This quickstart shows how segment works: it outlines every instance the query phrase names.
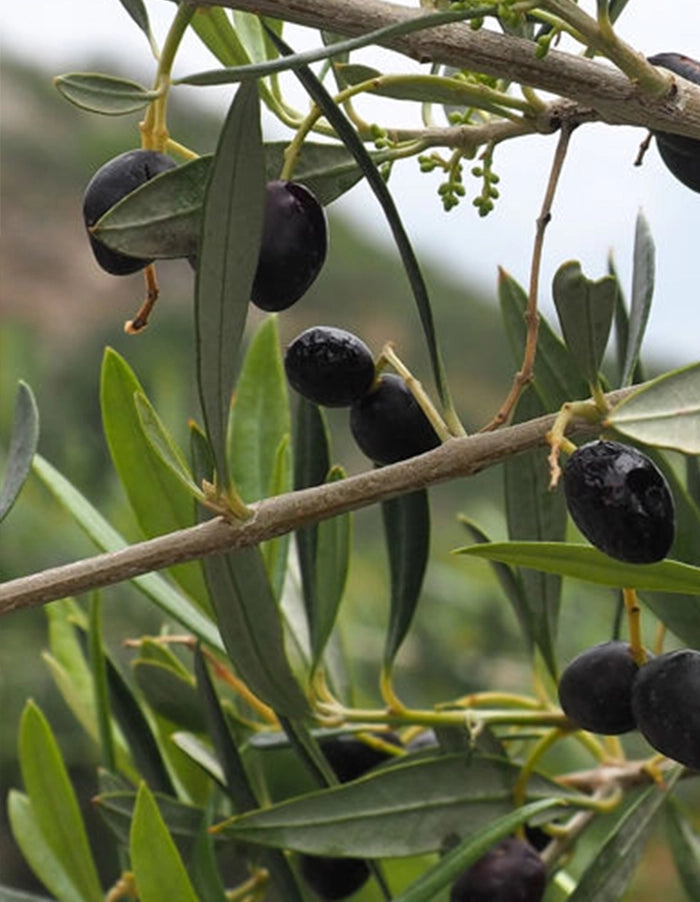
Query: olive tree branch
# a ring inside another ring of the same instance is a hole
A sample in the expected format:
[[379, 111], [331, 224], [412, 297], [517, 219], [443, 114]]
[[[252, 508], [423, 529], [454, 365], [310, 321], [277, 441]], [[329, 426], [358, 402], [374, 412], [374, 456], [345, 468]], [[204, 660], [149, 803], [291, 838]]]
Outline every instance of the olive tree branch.
[[[251, 506], [252, 516], [244, 521], [235, 521], [219, 516], [200, 524], [120, 549], [8, 581], [0, 585], [0, 615], [129, 580], [147, 573], [212, 554], [250, 547], [305, 526], [409, 492], [453, 479], [471, 476], [514, 455], [545, 444], [556, 415], [548, 415], [493, 432], [448, 440], [437, 449], [411, 459], [323, 485], [265, 499]], [[597, 427], [582, 419], [572, 419], [568, 426], [570, 433], [590, 432]], [[606, 399], [612, 406], [639, 386], [610, 392]]]
[[[618, 39], [615, 43], [617, 59], [628, 74], [606, 63], [554, 50], [539, 60], [535, 55], [535, 45], [526, 39], [492, 32], [484, 28], [474, 32], [467, 24], [455, 23], [384, 39], [383, 45], [415, 60], [470, 69], [556, 94], [594, 112], [593, 117], [610, 124], [638, 126], [700, 138], [700, 87], [650, 66], [641, 55]], [[425, 14], [422, 10], [377, 0], [197, 0], [197, 6], [217, 5], [238, 9], [348, 36], [356, 36]], [[571, 12], [573, 4], [548, 0], [543, 7]]]

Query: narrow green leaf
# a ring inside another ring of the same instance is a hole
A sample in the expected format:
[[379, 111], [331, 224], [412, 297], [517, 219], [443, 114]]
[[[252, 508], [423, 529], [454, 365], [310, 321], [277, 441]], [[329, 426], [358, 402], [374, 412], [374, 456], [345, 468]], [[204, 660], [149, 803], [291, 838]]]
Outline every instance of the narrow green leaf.
[[561, 806], [560, 800], [543, 800], [528, 804], [499, 818], [485, 830], [474, 838], [463, 841], [444, 855], [438, 864], [431, 868], [395, 898], [393, 902], [430, 902], [438, 892], [458, 877], [500, 840], [511, 834], [521, 825], [535, 815]]
[[[322, 111], [344, 144], [353, 155], [384, 213], [398, 249], [413, 295], [426, 343], [436, 387], [444, 409], [451, 409], [451, 402], [443, 364], [438, 345], [428, 290], [411, 243], [404, 227], [392, 196], [385, 181], [354, 128], [341, 109], [315, 75], [308, 67], [299, 67], [295, 73], [306, 90]], [[292, 49], [268, 29], [268, 36], [284, 57], [292, 54]]]
[[586, 868], [574, 891], [568, 898], [568, 902], [619, 902], [628, 886], [642, 855], [654, 821], [668, 797], [668, 789], [652, 786], [630, 807], [614, 826]]
[[[447, 837], [465, 838], [474, 836], [512, 809], [512, 789], [520, 769], [504, 759], [476, 756], [469, 761], [459, 754], [435, 758], [413, 759], [376, 771], [352, 782], [315, 792], [237, 817], [221, 827], [226, 834], [241, 840], [313, 854], [364, 858], [400, 857], [440, 850]], [[529, 785], [529, 799], [575, 799], [553, 783], [536, 774]]]
[[[100, 794], [93, 799], [96, 809], [120, 843], [128, 844], [137, 796], [137, 792], [132, 789], [101, 789]], [[178, 840], [191, 841], [196, 837], [201, 823], [201, 809], [160, 793], [154, 793], [154, 798], [157, 804], [162, 818], [172, 836]]]
[[459, 549], [455, 552], [544, 571], [613, 587], [623, 586], [643, 590], [696, 594], [700, 593], [700, 568], [675, 561], [667, 560], [652, 564], [627, 564], [616, 560], [589, 546], [566, 543], [540, 542], [505, 542], [475, 545]]
[[101, 756], [101, 765], [107, 770], [113, 772], [117, 770], [117, 755], [113, 733], [106, 664], [102, 635], [101, 598], [98, 593], [93, 593], [90, 598], [89, 607], [89, 629], [88, 638], [89, 660]]
[[135, 659], [131, 665], [135, 681], [149, 705], [157, 713], [182, 729], [197, 733], [204, 732], [204, 719], [193, 681], [186, 679], [173, 668], [164, 663], [140, 659]]
[[220, 69], [193, 74], [176, 80], [176, 84], [187, 84], [203, 86], [235, 83], [290, 69], [297, 70], [311, 63], [337, 56], [342, 56], [350, 51], [381, 42], [391, 37], [453, 22], [480, 17], [490, 10], [490, 6], [475, 10], [442, 12], [420, 16], [410, 20], [383, 27], [354, 38], [344, 40], [317, 49], [295, 54], [290, 54], [280, 59], [266, 59], [260, 62], [229, 69]]
[[[347, 579], [351, 547], [351, 519], [349, 513], [324, 520], [318, 525], [317, 531], [315, 565], [315, 589], [313, 595], [315, 606], [309, 624], [310, 630], [312, 667], [318, 664], [335, 623]], [[330, 483], [345, 478], [345, 474], [341, 467], [332, 467], [326, 481]]]
[[208, 902], [229, 902], [219, 869], [219, 863], [216, 856], [213, 838], [209, 830], [213, 822], [213, 811], [214, 805], [210, 803], [204, 813], [200, 830], [197, 835], [193, 851], [188, 866], [188, 870], [199, 899], [204, 899]]
[[207, 434], [211, 444], [220, 486], [225, 490], [231, 485], [226, 450], [226, 438], [231, 397], [238, 360], [238, 349], [247, 316], [251, 288], [256, 270], [263, 222], [264, 170], [257, 91], [254, 81], [239, 87], [222, 129], [206, 192], [197, 270], [195, 308], [198, 388]]
[[[261, 550], [272, 589], [276, 599], [281, 599], [286, 579], [289, 549], [291, 534], [285, 534], [274, 539], [268, 540], [261, 544]], [[292, 486], [292, 466], [290, 442], [290, 436], [285, 434], [277, 448], [272, 476], [266, 495], [272, 497], [290, 491]]]
[[146, 182], [109, 209], [94, 226], [94, 235], [114, 250], [139, 257], [158, 258], [191, 257], [197, 255], [202, 217], [202, 208], [213, 157], [203, 156], [163, 172]]
[[686, 468], [686, 478], [688, 494], [698, 508], [700, 508], [700, 458], [696, 455], [688, 455], [685, 460]]
[[[194, 524], [193, 487], [183, 475], [187, 469], [184, 459], [147, 402], [142, 401], [140, 411], [135, 400], [138, 395], [145, 397], [143, 388], [127, 362], [113, 348], [107, 348], [103, 356], [100, 387], [100, 399], [104, 432], [113, 462], [142, 531], [147, 538], [165, 534]], [[206, 596], [201, 570], [197, 563], [188, 563], [172, 568], [172, 574], [194, 600], [202, 603]], [[148, 436], [144, 430], [142, 416], [148, 424]]]
[[219, 61], [225, 66], [235, 66], [249, 63], [251, 59], [232, 24], [228, 11], [220, 7], [199, 7], [194, 14], [191, 24], [198, 37]]
[[236, 390], [231, 416], [228, 451], [232, 476], [242, 498], [247, 502], [265, 498], [272, 481], [279, 445], [291, 429], [288, 394], [279, 342], [279, 335], [276, 316], [270, 316], [263, 321], [253, 337], [245, 355]]
[[205, 495], [194, 481], [184, 456], [145, 395], [138, 391], [134, 396], [134, 402], [143, 435], [155, 453], [192, 497], [201, 501], [205, 500]]
[[118, 116], [136, 112], [143, 109], [153, 100], [160, 96], [158, 92], [148, 90], [134, 81], [98, 73], [69, 73], [55, 78], [54, 84], [63, 97], [76, 106], [91, 112], [112, 116]]
[[260, 550], [256, 547], [221, 555], [208, 556], [203, 563], [212, 601], [226, 650], [236, 670], [249, 687], [259, 698], [278, 712], [292, 716], [303, 716], [307, 710], [307, 704], [286, 658], [280, 614], [268, 579]]
[[138, 889], [139, 897], [142, 902], [161, 902], [165, 898], [171, 902], [199, 902], [186, 869], [152, 795], [143, 782], [138, 791], [130, 837], [130, 858]]
[[[362, 177], [362, 172], [354, 157], [344, 145], [309, 141], [304, 143], [294, 171], [294, 179], [304, 184], [315, 196], [321, 205], [326, 206], [354, 186]], [[272, 142], [265, 145], [266, 169], [268, 181], [279, 178], [288, 142]]]
[[689, 900], [700, 899], [700, 835], [675, 798], [670, 797], [665, 808], [667, 833], [671, 850], [681, 882]]
[[[249, 780], [246, 770], [233, 738], [200, 649], [195, 651], [195, 671], [198, 690], [208, 727], [208, 731], [224, 773], [227, 791], [237, 810], [243, 812], [255, 809], [259, 804]], [[286, 858], [279, 852], [268, 852], [265, 856], [265, 863], [271, 873], [273, 881], [284, 899], [290, 902], [301, 902], [299, 890]]]
[[110, 658], [106, 658], [107, 678], [112, 712], [127, 742], [134, 761], [142, 778], [146, 780], [153, 789], [174, 796], [175, 791], [156, 738], [131, 688]]
[[[30, 868], [43, 885], [61, 902], [86, 902], [86, 897], [74, 884], [66, 871], [65, 864], [56, 850], [41, 830], [30, 799], [26, 795], [15, 790], [9, 790], [7, 804], [7, 813], [13, 837]], [[33, 902], [37, 897], [17, 894], [17, 902]], [[5, 902], [4, 888], [0, 888], [0, 898]], [[15, 897], [9, 895], [10, 901]]]
[[[128, 543], [101, 515], [79, 491], [49, 463], [39, 455], [34, 456], [33, 471], [54, 495], [59, 502], [72, 516], [94, 544], [102, 551], [114, 551], [127, 547]], [[132, 579], [133, 584], [169, 616], [207, 644], [222, 650], [223, 646], [219, 633], [211, 620], [202, 613], [174, 586], [157, 573], [151, 573]]]
[[19, 732], [19, 760], [23, 781], [37, 828], [61, 864], [67, 878], [75, 887], [84, 902], [100, 902], [103, 895], [79, 806], [57, 743], [48, 722], [38, 707], [31, 700], [25, 707], [21, 718]]
[[145, 34], [150, 38], [151, 32], [150, 25], [146, 8], [142, 0], [120, 0], [121, 4], [132, 19]]
[[566, 344], [573, 357], [582, 376], [591, 384], [596, 383], [611, 329], [617, 294], [617, 287], [614, 279], [608, 275], [596, 281], [584, 277], [579, 262], [569, 261], [558, 268], [553, 280], [553, 298]]
[[695, 363], [662, 375], [634, 392], [613, 408], [606, 421], [621, 433], [646, 444], [675, 449], [687, 454], [700, 454], [700, 363]]
[[39, 414], [32, 391], [26, 383], [19, 381], [17, 389], [13, 422], [5, 474], [0, 490], [0, 521], [7, 515], [14, 504], [30, 472], [39, 437]]
[[0, 884], [0, 899], [3, 902], [52, 902], [47, 896], [40, 896], [33, 893], [26, 892], [19, 890]]
[[[563, 541], [566, 533], [567, 511], [563, 493], [549, 491], [549, 470], [546, 458], [539, 448], [506, 460], [504, 467], [504, 484], [508, 533], [511, 540]], [[530, 637], [540, 651], [551, 674], [555, 677], [557, 670], [555, 644], [561, 596], [561, 577], [524, 568], [520, 573], [520, 583], [524, 603], [527, 609]], [[527, 390], [520, 398], [514, 414], [514, 423], [524, 422], [541, 415], [545, 412], [535, 390]]]
[[[531, 637], [531, 629], [530, 614], [524, 596], [519, 572], [508, 565], [498, 561], [488, 561], [516, 615], [525, 635]], [[481, 544], [491, 544], [491, 538], [476, 524], [463, 515], [459, 515], [458, 519], [470, 534], [474, 542]]]
[[427, 566], [430, 543], [430, 511], [427, 489], [422, 489], [382, 503], [382, 510], [385, 544], [389, 560], [391, 596], [389, 623], [384, 652], [384, 669], [391, 669], [395, 656], [409, 629], [417, 606]]
[[[325, 416], [321, 408], [301, 396], [298, 400], [295, 422], [293, 455], [294, 463], [294, 489], [298, 490], [309, 487], [322, 484], [325, 480], [330, 467], [329, 433]], [[318, 535], [318, 525], [313, 525], [296, 530], [295, 535], [295, 542], [301, 578], [303, 599], [310, 632], [317, 605], [316, 593], [316, 559]]]
[[[545, 319], [541, 317], [539, 326], [537, 352], [534, 367], [534, 384], [547, 412], [559, 409], [566, 401], [588, 397], [590, 391], [585, 381], [580, 375], [569, 351], [553, 331]], [[498, 291], [502, 316], [517, 367], [521, 365], [527, 332], [527, 326], [524, 316], [527, 304], [527, 293], [505, 270], [499, 270]]]
[[626, 349], [625, 362], [621, 385], [626, 386], [631, 384], [638, 361], [652, 303], [655, 275], [655, 247], [647, 221], [640, 210], [636, 220], [633, 256], [632, 291], [628, 341]]

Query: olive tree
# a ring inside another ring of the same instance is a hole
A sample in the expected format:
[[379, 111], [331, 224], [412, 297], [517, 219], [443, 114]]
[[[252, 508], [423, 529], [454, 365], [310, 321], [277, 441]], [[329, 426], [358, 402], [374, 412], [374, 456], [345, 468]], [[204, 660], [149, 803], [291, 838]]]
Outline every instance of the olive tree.
[[[629, 302], [614, 269], [594, 280], [573, 260], [559, 266], [551, 287], [559, 324], [549, 324], [538, 314], [541, 263], [550, 214], [572, 132], [593, 122], [639, 126], [654, 136], [670, 177], [700, 191], [700, 63], [672, 53], [647, 60], [621, 38], [617, 23], [627, 0], [599, 0], [590, 11], [569, 0], [421, 2], [419, 9], [373, 0], [235, 0], [173, 4], [172, 26], [158, 47], [142, 0], [121, 0], [156, 61], [152, 86], [101, 73], [71, 73], [55, 78], [60, 94], [91, 113], [118, 115], [144, 111], [135, 150], [113, 159], [94, 175], [85, 195], [86, 248], [111, 275], [144, 270], [147, 297], [125, 329], [136, 334], [159, 315], [157, 267], [166, 258], [188, 258], [195, 272], [194, 315], [199, 411], [192, 416], [189, 449], [180, 449], [125, 358], [108, 348], [101, 371], [102, 419], [110, 455], [146, 539], [129, 545], [69, 480], [36, 452], [39, 414], [29, 385], [19, 384], [0, 509], [7, 516], [31, 472], [89, 534], [99, 554], [0, 584], [1, 613], [51, 603], [64, 628], [52, 651], [65, 665], [60, 689], [100, 749], [99, 802], [124, 866], [109, 889], [101, 886], [79, 809], [48, 719], [29, 701], [17, 730], [23, 786], [7, 799], [14, 838], [37, 876], [60, 901], [135, 898], [148, 900], [457, 899], [618, 899], [625, 892], [656, 819], [666, 815], [672, 852], [689, 899], [700, 887], [699, 839], [675, 792], [700, 766], [700, 722], [690, 700], [700, 692], [700, 371], [696, 363], [646, 380], [640, 354], [653, 293], [655, 248], [645, 219], [636, 222], [633, 279]], [[499, 198], [493, 159], [502, 144], [535, 133], [552, 136], [552, 166], [536, 224], [527, 289], [503, 272], [497, 285], [505, 331], [520, 355], [511, 390], [472, 435], [461, 424], [421, 268], [392, 196], [392, 169], [401, 165], [445, 173], [436, 203], [449, 211], [475, 186], [477, 213], [487, 216]], [[508, 541], [493, 541], [477, 523], [465, 520], [466, 556], [487, 561], [516, 617], [531, 659], [534, 690], [514, 694], [496, 686], [424, 709], [399, 696], [394, 679], [397, 655], [412, 625], [429, 559], [430, 487], [493, 467], [503, 471]], [[426, 390], [390, 341], [375, 358], [360, 338], [327, 326], [302, 336], [282, 355], [276, 318], [302, 299], [328, 254], [324, 207], [365, 179], [391, 231], [432, 369]], [[388, 559], [389, 611], [383, 650], [376, 663], [378, 706], [358, 707], [343, 679], [333, 635], [351, 558], [351, 512], [380, 505]], [[611, 638], [564, 667], [556, 648], [563, 581], [581, 579], [616, 590], [621, 614]], [[125, 678], [104, 644], [99, 589], [129, 580], [164, 615], [163, 633], [136, 641], [135, 680]], [[180, 84], [236, 86], [214, 155], [185, 146], [168, 129], [168, 101]], [[349, 476], [333, 460], [323, 406], [349, 406], [352, 433], [369, 460], [364, 471]], [[363, 120], [359, 109], [369, 94], [406, 102], [424, 111], [415, 127], [389, 128]], [[221, 65], [174, 80], [173, 63], [186, 31], [193, 30]], [[582, 836], [610, 811], [613, 824], [576, 880], [570, 870]], [[542, 760], [559, 745], [582, 748], [591, 766], [570, 771]], [[394, 50], [391, 71], [354, 62], [354, 52], [370, 45]], [[290, 130], [285, 141], [263, 141], [261, 111]], [[294, 52], [285, 22], [307, 28], [311, 49]], [[641, 613], [660, 624], [652, 656], [642, 642]], [[283, 87], [296, 78], [309, 98], [305, 110], [295, 110]], [[271, 313], [243, 343], [250, 302]], [[274, 788], [281, 766], [300, 781], [279, 798]], [[234, 879], [220, 869], [221, 849], [239, 863]]]

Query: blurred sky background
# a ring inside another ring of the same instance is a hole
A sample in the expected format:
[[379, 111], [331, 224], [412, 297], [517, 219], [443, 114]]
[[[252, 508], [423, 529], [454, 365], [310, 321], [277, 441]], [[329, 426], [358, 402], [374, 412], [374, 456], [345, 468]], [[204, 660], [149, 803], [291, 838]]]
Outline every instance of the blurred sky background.
[[[609, 251], [613, 253], [623, 285], [629, 294], [635, 219], [640, 208], [648, 220], [658, 249], [655, 298], [646, 339], [646, 352], [676, 365], [700, 360], [700, 196], [681, 185], [664, 169], [653, 145], [641, 168], [632, 166], [645, 131], [597, 124], [580, 128], [574, 135], [547, 234], [541, 283], [541, 308], [551, 317], [550, 286], [554, 271], [567, 259], [581, 260], [585, 274], [596, 279], [605, 273]], [[513, 141], [498, 148], [494, 169], [500, 176], [501, 199], [486, 220], [479, 217], [469, 200], [480, 191], [480, 184], [466, 175], [467, 196], [459, 207], [445, 215], [437, 196], [439, 174], [422, 175], [413, 159], [396, 166], [390, 183], [420, 258], [433, 261], [495, 295], [497, 268], [501, 265], [526, 286], [534, 228], [557, 138], [535, 136]], [[50, 74], [91, 69], [118, 70], [148, 84], [154, 67], [144, 38], [117, 0], [24, 0], [20, 3], [3, 2], [0, 6], [2, 52], [41, 66]], [[675, 50], [700, 59], [700, 1], [679, 0], [663, 5], [654, 0], [631, 0], [617, 25], [620, 35], [644, 54]], [[383, 242], [391, 241], [380, 211], [370, 192], [360, 185], [335, 204]], [[360, 112], [386, 126], [418, 124], [414, 105], [380, 100], [357, 104]], [[214, 59], [192, 34], [184, 41], [173, 72], [176, 76], [216, 67]], [[189, 103], [207, 104], [223, 114], [231, 98], [232, 88], [180, 88], [176, 92]], [[356, 59], [395, 72], [419, 69], [401, 57], [387, 52], [363, 51]], [[165, 0], [146, 0], [154, 32], [161, 42], [174, 13], [174, 4]], [[297, 50], [318, 43], [311, 33], [290, 27], [286, 37]], [[274, 123], [267, 125], [269, 136], [290, 135], [275, 130]], [[581, 6], [593, 12], [594, 0], [582, 0]], [[377, 302], [368, 286], [368, 303]]]

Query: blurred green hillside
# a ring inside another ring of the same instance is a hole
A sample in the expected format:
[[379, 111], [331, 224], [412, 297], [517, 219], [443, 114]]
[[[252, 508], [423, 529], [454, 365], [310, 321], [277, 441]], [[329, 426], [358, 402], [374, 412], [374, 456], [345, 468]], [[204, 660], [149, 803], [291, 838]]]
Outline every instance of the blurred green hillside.
[[[89, 252], [81, 216], [81, 194], [90, 176], [104, 161], [138, 143], [138, 117], [102, 118], [75, 109], [60, 98], [48, 74], [4, 57], [0, 74], [2, 89], [0, 276], [0, 473], [10, 427], [17, 379], [25, 379], [36, 393], [41, 417], [40, 449], [129, 539], [140, 538], [113, 470], [101, 432], [98, 391], [100, 364], [105, 346], [112, 346], [132, 364], [160, 415], [177, 438], [185, 442], [188, 419], [199, 417], [193, 366], [193, 272], [183, 260], [160, 264], [161, 297], [150, 327], [139, 337], [125, 336], [122, 324], [135, 313], [144, 292], [141, 274], [119, 279], [100, 271]], [[400, 655], [396, 682], [413, 704], [427, 705], [490, 685], [523, 690], [524, 651], [516, 620], [486, 566], [450, 557], [450, 549], [467, 541], [455, 515], [466, 512], [496, 537], [504, 537], [500, 473], [493, 471], [430, 491], [434, 513], [433, 554], [416, 623]], [[405, 274], [391, 245], [375, 245], [329, 208], [331, 240], [328, 263], [306, 298], [278, 318], [283, 343], [315, 323], [338, 325], [358, 333], [377, 354], [388, 340], [420, 379], [431, 388], [426, 358]], [[55, 689], [40, 653], [46, 644], [46, 612], [38, 608], [5, 618], [0, 633], [0, 788], [0, 883], [37, 887], [16, 854], [4, 819], [6, 789], [19, 783], [15, 757], [16, 727], [24, 701], [31, 694], [48, 714], [86, 800], [91, 795], [95, 753]], [[515, 368], [494, 301], [423, 262], [451, 386], [460, 415], [469, 430], [488, 420], [508, 390]], [[388, 605], [388, 591], [378, 512], [368, 509], [355, 517], [355, 554], [341, 620], [361, 691], [377, 702], [375, 687]], [[0, 581], [91, 554], [95, 550], [44, 489], [31, 479], [14, 510], [0, 528]], [[578, 618], [574, 604], [564, 605], [562, 630], [569, 653], [607, 637], [612, 620], [613, 594], [574, 586], [569, 595], [586, 606], [586, 618]], [[121, 639], [159, 629], [160, 618], [128, 586], [105, 591], [105, 630], [115, 653], [126, 660]], [[174, 138], [204, 153], [214, 149], [219, 123], [213, 115], [174, 104], [169, 122]], [[349, 439], [345, 412], [330, 412], [335, 458], [353, 473], [369, 467]], [[442, 216], [438, 199], [429, 215]], [[251, 330], [261, 315], [252, 313]]]

